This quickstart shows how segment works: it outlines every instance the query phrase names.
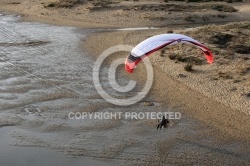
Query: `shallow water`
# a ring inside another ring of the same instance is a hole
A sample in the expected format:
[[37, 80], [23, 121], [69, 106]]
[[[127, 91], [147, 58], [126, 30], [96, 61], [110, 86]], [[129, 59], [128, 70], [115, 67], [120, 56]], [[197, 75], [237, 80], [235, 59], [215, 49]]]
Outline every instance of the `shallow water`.
[[[57, 131], [57, 128], [53, 129], [54, 125], [71, 127], [72, 121], [61, 119], [67, 116], [68, 112], [87, 106], [92, 106], [99, 103], [103, 103], [105, 101], [97, 95], [92, 82], [92, 66], [94, 61], [85, 55], [80, 48], [80, 41], [84, 38], [86, 34], [92, 32], [87, 30], [79, 32], [76, 28], [70, 27], [60, 27], [32, 22], [19, 22], [19, 17], [12, 15], [2, 13], [0, 16], [0, 109], [0, 126], [19, 125], [23, 126], [27, 130], [17, 130], [18, 136], [11, 136], [20, 139], [20, 135], [26, 133], [33, 134], [24, 145], [22, 140], [16, 145], [27, 146], [38, 146], [38, 147], [14, 147], [8, 145], [11, 137], [7, 133], [17, 128], [15, 127], [6, 127], [0, 128], [0, 142], [1, 146], [0, 157], [0, 165], [77, 165], [88, 164], [105, 165], [105, 163], [83, 158], [79, 159], [67, 158], [62, 154], [42, 147], [46, 145], [41, 145], [42, 148], [37, 148], [40, 146], [35, 143], [34, 135], [42, 139], [46, 134], [40, 134], [29, 130], [49, 130]], [[47, 140], [55, 136], [60, 137], [57, 133], [47, 134]], [[57, 149], [57, 145], [47, 145], [47, 148]], [[77, 124], [83, 125], [80, 120]], [[61, 134], [67, 135], [71, 138], [70, 134]]]
[[[22, 156], [22, 151], [29, 147], [26, 152], [28, 156], [36, 150], [38, 155], [45, 155], [46, 153], [59, 158], [62, 155], [44, 148], [56, 149], [68, 156], [83, 156], [105, 160], [111, 159], [113, 163], [124, 163], [128, 155], [123, 156], [122, 152], [136, 140], [134, 136], [126, 137], [128, 131], [125, 129], [131, 127], [130, 121], [125, 119], [119, 120], [113, 119], [109, 120], [69, 119], [68, 114], [71, 112], [136, 111], [151, 111], [153, 109], [141, 103], [127, 107], [119, 107], [106, 102], [95, 90], [92, 79], [92, 70], [94, 61], [91, 57], [86, 55], [81, 48], [81, 40], [93, 30], [82, 30], [72, 27], [62, 27], [54, 26], [33, 22], [20, 22], [18, 17], [13, 15], [3, 14], [0, 17], [0, 122], [0, 126], [19, 126], [12, 128], [17, 128], [10, 136], [16, 139], [15, 145], [23, 147], [18, 150], [14, 150], [15, 156]], [[109, 84], [107, 77], [108, 68], [103, 65], [100, 76], [103, 88], [114, 96], [126, 97], [131, 95], [131, 93], [120, 94], [114, 91]], [[8, 128], [1, 128], [2, 132], [0, 138], [5, 144], [6, 142]], [[13, 165], [19, 165], [17, 160], [13, 160], [13, 155], [7, 155], [8, 157], [1, 162], [8, 163], [10, 158]], [[117, 76], [120, 84], [126, 85], [129, 78]], [[136, 161], [141, 151], [139, 151], [137, 156], [131, 153], [130, 157], [136, 158], [130, 161]], [[148, 147], [144, 150], [146, 154], [150, 153], [152, 147]], [[10, 148], [10, 154], [15, 147], [5, 146], [6, 149]], [[37, 161], [44, 160], [44, 158], [35, 157]], [[141, 91], [137, 87], [132, 90], [135, 92]], [[35, 148], [30, 148], [30, 146], [40, 147], [43, 149]], [[54, 162], [52, 159], [47, 162]]]
[[75, 165], [73, 166], [92, 165], [96, 166], [103, 165], [111, 165], [104, 162], [98, 161], [93, 160], [85, 158], [72, 158], [66, 157], [62, 153], [50, 150], [50, 149], [34, 147], [30, 147], [14, 146], [10, 145], [16, 142], [14, 138], [10, 136], [10, 133], [17, 129], [14, 127], [4, 127], [0, 129], [0, 165], [3, 166], [16, 166], [14, 165], [22, 166], [26, 166], [30, 165], [35, 166], [42, 166], [47, 165], [45, 166], [59, 165], [64, 166]]

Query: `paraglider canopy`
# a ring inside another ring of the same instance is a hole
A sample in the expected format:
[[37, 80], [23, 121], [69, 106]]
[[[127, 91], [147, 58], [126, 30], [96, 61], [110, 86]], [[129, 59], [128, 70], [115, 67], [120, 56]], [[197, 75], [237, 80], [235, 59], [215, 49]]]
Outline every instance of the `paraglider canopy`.
[[162, 35], [157, 35], [149, 38], [145, 40], [140, 43], [135, 47], [133, 49], [130, 54], [126, 59], [125, 64], [125, 68], [127, 72], [132, 73], [137, 64], [145, 57], [160, 49], [165, 47], [169, 45], [172, 45], [180, 43], [187, 43], [192, 44], [196, 46], [201, 49], [204, 54], [206, 58], [208, 63], [213, 63], [214, 59], [214, 57], [211, 51], [205, 46], [196, 40], [190, 37], [184, 35], [178, 34], [160, 34]]

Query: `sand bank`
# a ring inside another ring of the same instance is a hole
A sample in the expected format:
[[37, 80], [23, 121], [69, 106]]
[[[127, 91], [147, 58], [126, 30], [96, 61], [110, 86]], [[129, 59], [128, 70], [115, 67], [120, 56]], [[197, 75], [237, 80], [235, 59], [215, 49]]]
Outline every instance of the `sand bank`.
[[[187, 114], [206, 123], [215, 127], [225, 134], [226, 133], [249, 140], [249, 110], [250, 102], [248, 97], [243, 94], [249, 91], [249, 79], [248, 74], [242, 76], [242, 79], [246, 78], [247, 80], [235, 84], [232, 79], [222, 79], [214, 80], [213, 78], [217, 76], [219, 70], [223, 67], [223, 71], [227, 71], [227, 63], [222, 65], [222, 67], [216, 62], [212, 65], [205, 64], [200, 66], [195, 66], [193, 72], [187, 72], [183, 69], [184, 63], [172, 61], [168, 58], [168, 55], [160, 56], [160, 52], [150, 57], [155, 69], [155, 75], [153, 87], [151, 94], [156, 98], [158, 102], [165, 102], [173, 108], [177, 108], [183, 110]], [[92, 34], [84, 44], [85, 48], [94, 55], [99, 56], [103, 50], [115, 45], [122, 44], [135, 45], [146, 37], [167, 32], [168, 28], [163, 29], [135, 31], [121, 31]], [[181, 46], [185, 48], [176, 47], [168, 54], [179, 53], [178, 49], [181, 49], [181, 53], [187, 51], [188, 47]], [[140, 77], [145, 80], [146, 75], [139, 67], [139, 72], [129, 76], [134, 77], [138, 80], [136, 74], [140, 73]], [[192, 34], [197, 34], [202, 33], [202, 29], [199, 30], [191, 31]], [[178, 30], [177, 32], [187, 34], [189, 31]], [[201, 38], [205, 41], [210, 37], [206, 35]], [[236, 86], [239, 90], [232, 91], [232, 87]], [[248, 65], [248, 61], [244, 62], [240, 61], [241, 64]], [[121, 57], [126, 55], [125, 53], [121, 53]], [[216, 31], [216, 25], [212, 29]], [[218, 54], [216, 57], [223, 56]], [[207, 31], [207, 27], [203, 28]], [[180, 75], [184, 75], [184, 77], [180, 77]], [[229, 126], [234, 126], [233, 128]]]
[[219, 22], [217, 23], [236, 21], [249, 20], [249, 7], [247, 7], [249, 2], [228, 4], [226, 3], [218, 3], [214, 2], [208, 3], [191, 3], [169, 2], [167, 3], [160, 0], [154, 1], [154, 2], [146, 0], [142, 1], [121, 1], [117, 0], [111, 1], [84, 1], [69, 0], [65, 1], [61, 0], [2, 0], [0, 3], [0, 10], [15, 12], [24, 16], [22, 19], [30, 21], [39, 21], [51, 24], [83, 27], [88, 28], [114, 28], [121, 27], [119, 28], [142, 27], [164, 27], [169, 25], [192, 24], [206, 24], [210, 22]]

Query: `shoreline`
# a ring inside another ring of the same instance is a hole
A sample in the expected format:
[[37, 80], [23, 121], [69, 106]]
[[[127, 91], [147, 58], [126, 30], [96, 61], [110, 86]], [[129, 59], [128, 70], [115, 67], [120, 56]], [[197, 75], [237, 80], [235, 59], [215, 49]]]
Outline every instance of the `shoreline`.
[[[73, 21], [69, 19], [65, 20], [60, 19], [62, 18], [57, 18], [57, 15], [51, 19], [47, 20], [48, 16], [42, 17], [41, 16], [41, 15], [34, 14], [29, 12], [30, 11], [21, 11], [19, 10], [23, 8], [23, 6], [20, 8], [10, 8], [11, 5], [4, 5], [6, 6], [1, 6], [0, 10], [4, 10], [8, 12], [13, 12], [17, 14], [21, 14], [22, 18], [21, 21], [36, 21], [43, 22], [49, 24], [56, 25], [61, 26], [59, 25], [69, 26], [73, 26], [81, 28], [92, 28], [96, 29], [100, 28], [104, 29], [115, 28], [128, 28], [121, 25], [117, 26], [109, 25], [108, 26], [104, 24], [91, 22], [92, 23], [84, 23], [77, 21]], [[104, 46], [100, 46], [100, 47], [97, 52], [87, 44], [86, 43], [86, 41], [90, 41], [86, 39], [85, 40], [85, 44], [89, 46], [87, 47], [89, 48], [85, 48], [92, 56], [97, 57], [98, 53], [102, 50], [102, 51], [106, 49], [105, 48], [105, 46], [111, 46], [110, 43]], [[209, 118], [203, 118], [202, 115], [198, 119], [198, 120], [202, 120], [204, 122], [209, 122]], [[100, 37], [92, 37], [94, 36], [98, 36], [98, 33], [94, 33], [96, 34], [90, 36], [94, 39], [91, 40], [100, 40]], [[173, 26], [177, 24], [170, 25], [171, 28], [165, 27], [166, 28], [161, 28], [160, 31], [162, 31], [172, 29], [172, 25]], [[167, 77], [177, 81], [176, 78], [173, 78], [173, 75], [169, 75], [165, 77]], [[130, 41], [129, 40], [129, 44], [133, 44], [137, 43], [141, 40], [137, 40], [138, 42]], [[173, 102], [174, 102], [171, 98], [164, 102], [169, 104], [169, 100]], [[220, 128], [220, 123], [218, 122], [219, 123], [214, 126]], [[189, 24], [179, 24], [178, 25], [182, 26], [186, 26]], [[189, 110], [194, 113], [196, 111], [192, 111], [192, 105]], [[235, 112], [232, 108], [233, 114], [237, 114], [237, 111]], [[185, 101], [187, 102], [183, 105], [187, 105], [189, 101]], [[157, 95], [157, 92], [153, 92], [154, 95]], [[194, 24], [203, 24], [198, 22]], [[173, 107], [176, 107], [176, 104], [173, 104]], [[235, 123], [239, 123], [236, 119]], [[93, 41], [88, 42], [93, 44]], [[133, 35], [134, 32], [129, 33]], [[236, 134], [242, 136], [242, 132], [241, 134]], [[250, 138], [246, 137], [248, 141]], [[149, 32], [152, 30], [146, 30]], [[193, 87], [192, 90], [196, 90]], [[195, 107], [193, 110], [197, 110]], [[179, 85], [181, 86], [185, 85], [186, 86], [184, 83], [183, 85]], [[190, 23], [191, 26], [193, 24], [191, 23]], [[23, 1], [21, 0], [21, 4]], [[103, 32], [101, 33], [105, 33], [107, 32]], [[110, 32], [111, 34], [114, 32]], [[197, 93], [201, 93], [199, 92], [197, 91]], [[141, 32], [145, 33], [144, 31]], [[247, 122], [246, 127], [248, 124]], [[240, 128], [242, 127], [237, 126]], [[192, 115], [195, 116], [195, 114]], [[128, 32], [123, 32], [126, 33]], [[153, 34], [155, 33], [154, 31]], [[117, 39], [120, 40], [122, 39]], [[164, 96], [163, 94], [162, 97]], [[244, 116], [246, 115], [241, 115]], [[206, 119], [205, 121], [203, 120]]]

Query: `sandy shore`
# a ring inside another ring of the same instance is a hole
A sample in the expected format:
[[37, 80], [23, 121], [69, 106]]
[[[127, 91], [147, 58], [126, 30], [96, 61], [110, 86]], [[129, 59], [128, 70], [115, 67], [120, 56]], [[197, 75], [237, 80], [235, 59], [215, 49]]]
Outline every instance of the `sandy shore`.
[[166, 3], [160, 0], [152, 2], [147, 0], [143, 1], [105, 1], [101, 2], [97, 1], [84, 1], [68, 0], [64, 1], [56, 0], [2, 0], [0, 3], [0, 9], [6, 11], [14, 12], [24, 15], [24, 20], [35, 21], [40, 21], [51, 24], [75, 26], [87, 28], [91, 28], [138, 27], [151, 26], [164, 27], [169, 25], [192, 24], [204, 24], [218, 22], [218, 23], [236, 21], [249, 20], [249, 14], [248, 1], [241, 3], [233, 3], [233, 9], [230, 4], [224, 3], [188, 3], [172, 2]]
[[[157, 100], [157, 101], [166, 103], [173, 108], [177, 108], [185, 111], [185, 113], [219, 129], [226, 138], [226, 133], [239, 138], [244, 138], [249, 140], [249, 117], [250, 103], [249, 98], [244, 95], [245, 93], [249, 92], [249, 79], [248, 74], [242, 77], [241, 79], [247, 78], [245, 81], [235, 84], [231, 78], [229, 80], [218, 77], [218, 72], [221, 70], [230, 72], [231, 68], [225, 69], [227, 63], [222, 65], [217, 62], [211, 66], [206, 64], [199, 66], [195, 66], [194, 72], [187, 72], [183, 69], [184, 63], [169, 60], [168, 55], [161, 56], [157, 54], [151, 56], [151, 60], [155, 68], [155, 79], [152, 91], [151, 92]], [[168, 28], [163, 29], [140, 31], [121, 31], [101, 33], [90, 36], [84, 45], [90, 52], [97, 56], [101, 54], [102, 51], [114, 45], [125, 44], [134, 45], [148, 36], [159, 34], [166, 32]], [[186, 34], [188, 33], [197, 34], [202, 33], [203, 29], [207, 32], [208, 27], [205, 27], [198, 30], [187, 31], [179, 30], [175, 31]], [[249, 65], [249, 61], [243, 62], [241, 61], [233, 65], [237, 66], [240, 64], [248, 66]], [[216, 31], [218, 27], [214, 26], [212, 29]], [[233, 91], [231, 89], [236, 86], [237, 90]], [[140, 74], [143, 80], [145, 80], [144, 75]], [[141, 71], [137, 73], [145, 73], [140, 69], [136, 69]], [[102, 41], [99, 45], [96, 41]], [[184, 74], [184, 78], [179, 76]], [[234, 128], [229, 127], [233, 124]], [[219, 58], [220, 54], [215, 56]], [[91, 46], [95, 43], [95, 47]], [[216, 76], [219, 78], [214, 80]], [[246, 23], [248, 27], [250, 24]], [[127, 56], [125, 54], [120, 56]], [[229, 28], [226, 25], [225, 28]], [[234, 77], [238, 78], [237, 75]]]
[[[169, 55], [180, 55], [185, 57], [187, 52], [192, 53], [192, 55], [200, 55], [199, 50], [185, 46], [173, 47], [167, 49], [164, 54], [160, 51], [151, 56], [150, 59], [154, 67], [154, 83], [149, 95], [156, 103], [162, 103], [171, 110], [180, 111], [183, 115], [196, 121], [202, 124], [199, 134], [203, 137], [210, 137], [219, 139], [211, 144], [218, 144], [222, 142], [245, 142], [248, 146], [250, 139], [250, 132], [249, 128], [250, 124], [250, 71], [249, 52], [243, 54], [236, 51], [236, 47], [246, 46], [250, 48], [249, 38], [250, 34], [250, 24], [249, 20], [250, 10], [250, 6], [248, 2], [231, 4], [223, 3], [223, 5], [227, 5], [234, 6], [237, 12], [226, 12], [215, 11], [210, 8], [204, 8], [204, 4], [166, 3], [159, 1], [153, 3], [149, 1], [137, 2], [125, 1], [108, 4], [96, 4], [89, 2], [81, 4], [75, 4], [70, 8], [60, 6], [66, 4], [55, 3], [56, 8], [47, 6], [55, 1], [50, 0], [36, 1], [26, 0], [4, 0], [0, 2], [0, 10], [22, 14], [25, 21], [38, 21], [58, 25], [64, 25], [81, 27], [86, 28], [116, 28], [139, 27], [163, 27], [158, 29], [131, 31], [106, 31], [98, 32], [89, 35], [87, 39], [82, 43], [82, 47], [91, 55], [96, 58], [106, 49], [112, 46], [120, 44], [125, 44], [134, 46], [147, 37], [172, 31], [175, 33], [181, 33], [195, 38], [203, 43], [207, 43], [208, 47], [212, 49], [215, 55], [215, 63], [211, 65], [206, 64], [202, 58], [202, 65], [194, 65], [194, 71], [190, 72], [186, 72], [183, 68], [186, 62], [181, 62], [177, 60], [170, 60]], [[126, 74], [126, 76], [139, 81], [143, 84], [145, 77], [144, 68], [141, 64], [133, 75]], [[234, 21], [243, 21], [239, 23], [232, 23], [224, 25], [208, 25], [203, 27], [192, 29], [184, 29], [182, 25], [185, 27], [192, 27], [213, 22], [221, 23]], [[211, 39], [230, 33], [231, 37], [227, 38], [228, 43], [217, 43]], [[151, 154], [150, 161], [144, 161], [141, 163], [163, 162], [162, 156]], [[161, 141], [156, 145], [166, 148], [170, 146], [167, 141]], [[180, 5], [184, 6], [181, 13], [175, 10]], [[128, 56], [127, 53], [122, 53], [113, 58]], [[187, 140], [195, 140], [200, 138], [198, 136], [191, 137]], [[152, 124], [148, 122], [140, 122], [148, 127]], [[240, 152], [250, 153], [245, 148]], [[194, 6], [191, 12], [189, 4]], [[170, 156], [167, 152], [163, 157]], [[185, 164], [179, 161], [175, 163]], [[138, 74], [142, 78], [137, 78]], [[176, 24], [180, 25], [177, 29]], [[156, 148], [161, 151], [160, 147]]]

